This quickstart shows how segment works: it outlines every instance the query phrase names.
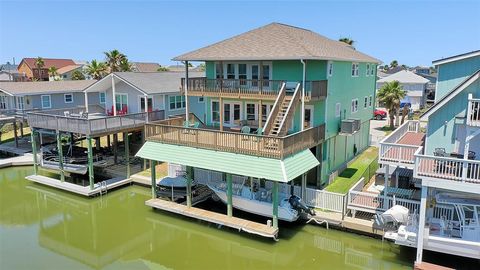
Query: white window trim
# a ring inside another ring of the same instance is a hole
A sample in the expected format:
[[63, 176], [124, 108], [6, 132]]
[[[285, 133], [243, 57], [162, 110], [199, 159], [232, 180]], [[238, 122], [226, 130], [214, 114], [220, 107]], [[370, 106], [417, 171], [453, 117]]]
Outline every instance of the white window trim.
[[[181, 102], [181, 107], [177, 107], [176, 105], [177, 101], [176, 103], [176, 98], [177, 96], [185, 98], [184, 99], [185, 102], [186, 100], [184, 95], [169, 95], [168, 98], [168, 110], [171, 111], [176, 111], [180, 110], [185, 109], [185, 106], [183, 106], [183, 102]], [[173, 109], [171, 109], [170, 104], [171, 104], [170, 99], [170, 97], [175, 97], [175, 108]], [[186, 103], [185, 104], [186, 106]]]
[[[69, 104], [73, 103], [74, 101], [74, 97], [72, 93], [66, 93], [68, 94], [64, 94], [64, 103]], [[70, 95], [71, 97], [71, 101], [67, 101], [67, 96]]]
[[369, 107], [372, 107], [373, 105], [373, 97], [371, 94], [369, 97]]
[[[205, 103], [205, 97], [203, 96], [199, 96], [197, 101], [199, 102], [197, 103]], [[200, 101], [201, 97], [203, 99], [204, 100]]]
[[366, 76], [369, 77], [371, 72], [370, 69], [370, 65], [368, 62], [366, 65]]
[[[107, 92], [99, 92], [99, 103], [102, 104], [106, 104], [106, 98], [107, 100], [106, 93]], [[104, 100], [103, 103], [101, 97], [103, 93], [104, 95]]]
[[129, 105], [129, 101], [128, 94], [126, 93], [116, 93], [115, 96], [115, 102], [114, 106], [116, 106], [116, 96], [123, 96], [123, 95], [127, 97], [126, 99], [126, 103], [125, 105], [127, 106], [127, 110], [130, 110]]
[[333, 61], [328, 61], [327, 64], [327, 76], [329, 77], [333, 76]]
[[[352, 62], [351, 71], [351, 76], [354, 77], [359, 77], [359, 63], [355, 62]], [[355, 67], [357, 68], [354, 68]]]
[[254, 120], [258, 121], [258, 104], [256, 103], [250, 102], [246, 102], [245, 104], [245, 108], [244, 113], [245, 111], [244, 119], [247, 120], [248, 120], [248, 112], [247, 108], [248, 109], [247, 105], [252, 104], [254, 105]]
[[[141, 106], [142, 98], [143, 100], [145, 99], [145, 95], [138, 95], [138, 108], [139, 112], [144, 112], [146, 111], [142, 110]], [[147, 96], [147, 99], [152, 99], [152, 111], [156, 110], [155, 109], [155, 101], [154, 96]]]
[[[51, 96], [52, 95], [41, 95], [41, 103], [42, 109], [50, 109], [52, 107]], [[49, 106], [48, 107], [44, 106], [43, 99], [44, 97], [48, 97], [49, 102]]]
[[25, 108], [25, 97], [23, 96], [19, 96], [15, 98], [17, 99], [17, 101], [16, 108], [20, 110], [24, 110]]
[[364, 108], [368, 108], [368, 96], [365, 96], [364, 99]]
[[[210, 122], [213, 123], [220, 123], [220, 119], [221, 119], [220, 115], [221, 111], [220, 104], [219, 100], [217, 100], [211, 99], [210, 102]], [[219, 121], [214, 121], [213, 118], [213, 102], [217, 102], [219, 105]]]
[[[341, 117], [341, 103], [336, 103], [335, 108], [335, 117]], [[337, 108], [338, 106], [338, 110], [337, 112]]]
[[[305, 110], [310, 109], [311, 113], [310, 118], [310, 127], [307, 128], [315, 127], [314, 126], [314, 105], [305, 105]], [[305, 113], [304, 115], [306, 115]]]
[[351, 106], [351, 112], [352, 114], [358, 112], [358, 98], [354, 99], [352, 99]]
[[[251, 80], [252, 78], [252, 66], [254, 65], [258, 66], [259, 70], [258, 69], [259, 75], [258, 73], [259, 78], [257, 79], [261, 80], [263, 78], [263, 74], [260, 74], [261, 67], [260, 66], [260, 62], [254, 62], [250, 61], [244, 62], [237, 62], [233, 61], [231, 62], [223, 62], [223, 68], [224, 74], [223, 79], [227, 79], [227, 64], [233, 64], [235, 67], [235, 79], [239, 79], [239, 69], [238, 65], [241, 64], [246, 64], [247, 66], [247, 80]], [[269, 76], [270, 80], [272, 80], [273, 72], [273, 65], [271, 61], [266, 61], [261, 63], [264, 65], [268, 65], [269, 67]], [[217, 62], [216, 62], [214, 66], [214, 78], [217, 78], [217, 71], [216, 67], [221, 63]]]

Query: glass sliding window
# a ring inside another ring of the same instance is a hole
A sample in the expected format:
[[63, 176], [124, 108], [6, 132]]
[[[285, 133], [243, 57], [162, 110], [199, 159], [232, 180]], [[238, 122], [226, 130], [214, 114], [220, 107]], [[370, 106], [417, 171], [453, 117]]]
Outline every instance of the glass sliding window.
[[247, 103], [246, 106], [246, 110], [247, 120], [256, 120], [256, 108], [255, 104], [249, 103]]
[[219, 122], [220, 120], [219, 101], [212, 101], [212, 122]]
[[247, 80], [247, 65], [245, 64], [239, 64], [238, 67], [239, 71], [237, 72], [239, 73], [238, 78], [240, 81], [240, 85], [246, 85], [247, 83], [246, 78]]
[[[143, 97], [139, 97], [140, 99], [140, 106], [141, 112], [144, 112], [145, 110], [145, 98]], [[151, 112], [153, 108], [153, 100], [150, 96], [149, 98], [147, 98], [148, 105], [148, 109], [147, 111]]]
[[241, 116], [241, 111], [240, 107], [241, 108], [240, 104], [234, 104], [233, 107], [233, 120], [235, 121], [240, 120]]
[[229, 124], [230, 122], [231, 105], [229, 104], [224, 104], [224, 123], [225, 123]]
[[267, 86], [267, 87], [269, 86], [270, 74], [270, 66], [268, 65], [263, 65], [262, 77], [263, 81], [263, 86]]
[[24, 110], [25, 106], [24, 108], [24, 97], [17, 97], [17, 109]]
[[257, 65], [252, 65], [251, 68], [251, 72], [252, 86], [258, 86], [258, 81], [257, 81], [259, 78], [259, 66]]
[[235, 79], [235, 64], [227, 64], [227, 79]]

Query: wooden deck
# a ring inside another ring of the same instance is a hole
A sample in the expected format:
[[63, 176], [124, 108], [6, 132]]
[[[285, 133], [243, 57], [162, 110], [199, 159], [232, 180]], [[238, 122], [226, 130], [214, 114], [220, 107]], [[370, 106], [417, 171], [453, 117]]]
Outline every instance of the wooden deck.
[[194, 207], [188, 207], [184, 205], [160, 199], [151, 199], [145, 202], [146, 205], [154, 208], [173, 213], [178, 214], [197, 219], [206, 221], [250, 233], [270, 238], [276, 239], [279, 230], [265, 224], [262, 224], [239, 218], [235, 217], [229, 217], [226, 215]]
[[67, 182], [61, 182], [60, 180], [53, 178], [40, 175], [31, 175], [26, 177], [26, 179], [31, 181], [52, 187], [60, 189], [81, 195], [89, 197], [90, 196], [94, 196], [103, 192], [131, 183], [131, 179], [123, 179], [115, 178], [104, 181], [106, 182], [106, 189], [101, 187], [100, 183], [95, 183], [93, 191], [89, 186], [83, 186]]
[[387, 146], [388, 148], [381, 157], [381, 161], [390, 161], [399, 163], [414, 164], [414, 154], [418, 149], [419, 147], [424, 145], [425, 135], [424, 133], [407, 132], [394, 144], [396, 145]]

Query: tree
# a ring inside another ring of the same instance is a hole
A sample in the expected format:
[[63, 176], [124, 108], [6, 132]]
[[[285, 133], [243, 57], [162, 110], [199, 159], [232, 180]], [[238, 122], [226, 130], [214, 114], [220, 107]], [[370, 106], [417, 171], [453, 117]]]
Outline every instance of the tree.
[[97, 62], [96, 60], [92, 60], [87, 66], [86, 71], [89, 75], [98, 80], [105, 76], [107, 69], [107, 67], [105, 63], [103, 62]]
[[356, 42], [350, 38], [343, 37], [345, 38], [340, 38], [339, 41], [342, 42], [343, 42], [353, 47], [353, 44]]
[[398, 81], [391, 81], [393, 82], [388, 82], [382, 86], [379, 90], [377, 95], [380, 102], [384, 102], [385, 106], [389, 113], [390, 123], [390, 128], [394, 130], [394, 124], [395, 114], [400, 108], [400, 101], [405, 97], [406, 93], [402, 88], [402, 87]]
[[398, 66], [398, 61], [397, 60], [393, 60], [390, 64], [390, 68], [394, 68]]
[[166, 67], [162, 66], [161, 66], [156, 70], [159, 72], [165, 72], [170, 70]]
[[106, 59], [105, 57], [105, 62], [108, 68], [108, 72], [116, 72], [121, 71], [121, 63], [127, 59], [126, 55], [125, 55], [117, 50], [115, 49], [113, 50], [108, 52], [104, 52]]
[[197, 67], [199, 71], [205, 71], [206, 69], [205, 63], [202, 63], [197, 66]]
[[77, 70], [73, 71], [72, 74], [71, 79], [74, 80], [85, 80], [85, 76], [84, 75], [81, 71]]
[[[42, 70], [45, 65], [44, 61], [42, 57], [37, 57], [35, 60], [35, 65], [38, 71], [38, 77], [37, 79], [41, 80], [41, 76]], [[35, 75], [32, 77], [36, 78]]]
[[133, 71], [132, 70], [132, 64], [127, 60], [129, 59], [125, 58], [121, 60], [119, 68], [120, 68], [120, 71], [125, 72]]
[[403, 126], [404, 122], [404, 121], [406, 117], [409, 113], [410, 109], [410, 106], [407, 104], [405, 104], [402, 111], [402, 116], [401, 123]]
[[48, 73], [51, 78], [52, 76], [55, 81], [56, 79], [59, 74], [58, 73], [58, 69], [54, 66], [50, 66], [52, 67], [48, 68]]

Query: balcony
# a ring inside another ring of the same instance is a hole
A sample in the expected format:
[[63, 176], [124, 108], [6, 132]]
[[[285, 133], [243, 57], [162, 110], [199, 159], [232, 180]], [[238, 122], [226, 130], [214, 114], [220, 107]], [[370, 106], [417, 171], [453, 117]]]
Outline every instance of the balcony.
[[[220, 97], [244, 99], [252, 99], [275, 100], [280, 90], [282, 83], [287, 82], [283, 80], [260, 80], [238, 79], [208, 79], [205, 77], [188, 78], [189, 87], [188, 90], [188, 96], [199, 96]], [[306, 81], [305, 86], [305, 101], [318, 100], [326, 98], [327, 92], [327, 80], [321, 80], [317, 81]], [[184, 95], [184, 87], [185, 79], [182, 77], [181, 86], [181, 91]]]
[[401, 165], [411, 169], [414, 169], [415, 159], [414, 153], [424, 144], [425, 134], [420, 131], [420, 121], [407, 121], [388, 136], [380, 142], [379, 163], [387, 164], [397, 166]]
[[325, 129], [324, 125], [307, 129], [290, 135], [281, 137], [242, 133], [230, 131], [221, 131], [211, 126], [203, 126], [199, 128], [188, 127], [184, 127], [183, 122], [184, 118], [173, 118], [146, 124], [146, 137], [148, 141], [172, 144], [227, 152], [271, 158], [282, 159], [298, 152], [315, 146], [324, 140]]
[[86, 109], [81, 107], [34, 112], [29, 112], [26, 117], [30, 127], [35, 128], [46, 129], [64, 132], [69, 132], [82, 134], [92, 136], [98, 136], [114, 132], [120, 132], [131, 129], [141, 129], [147, 121], [152, 121], [159, 120], [164, 118], [164, 111], [145, 112], [113, 116], [109, 116], [105, 115], [105, 109], [100, 106], [89, 106], [88, 114], [85, 113]]
[[480, 127], [480, 99], [474, 99], [472, 95], [473, 94], [469, 94], [468, 99], [467, 116], [468, 116], [466, 122], [468, 126], [476, 127]]

